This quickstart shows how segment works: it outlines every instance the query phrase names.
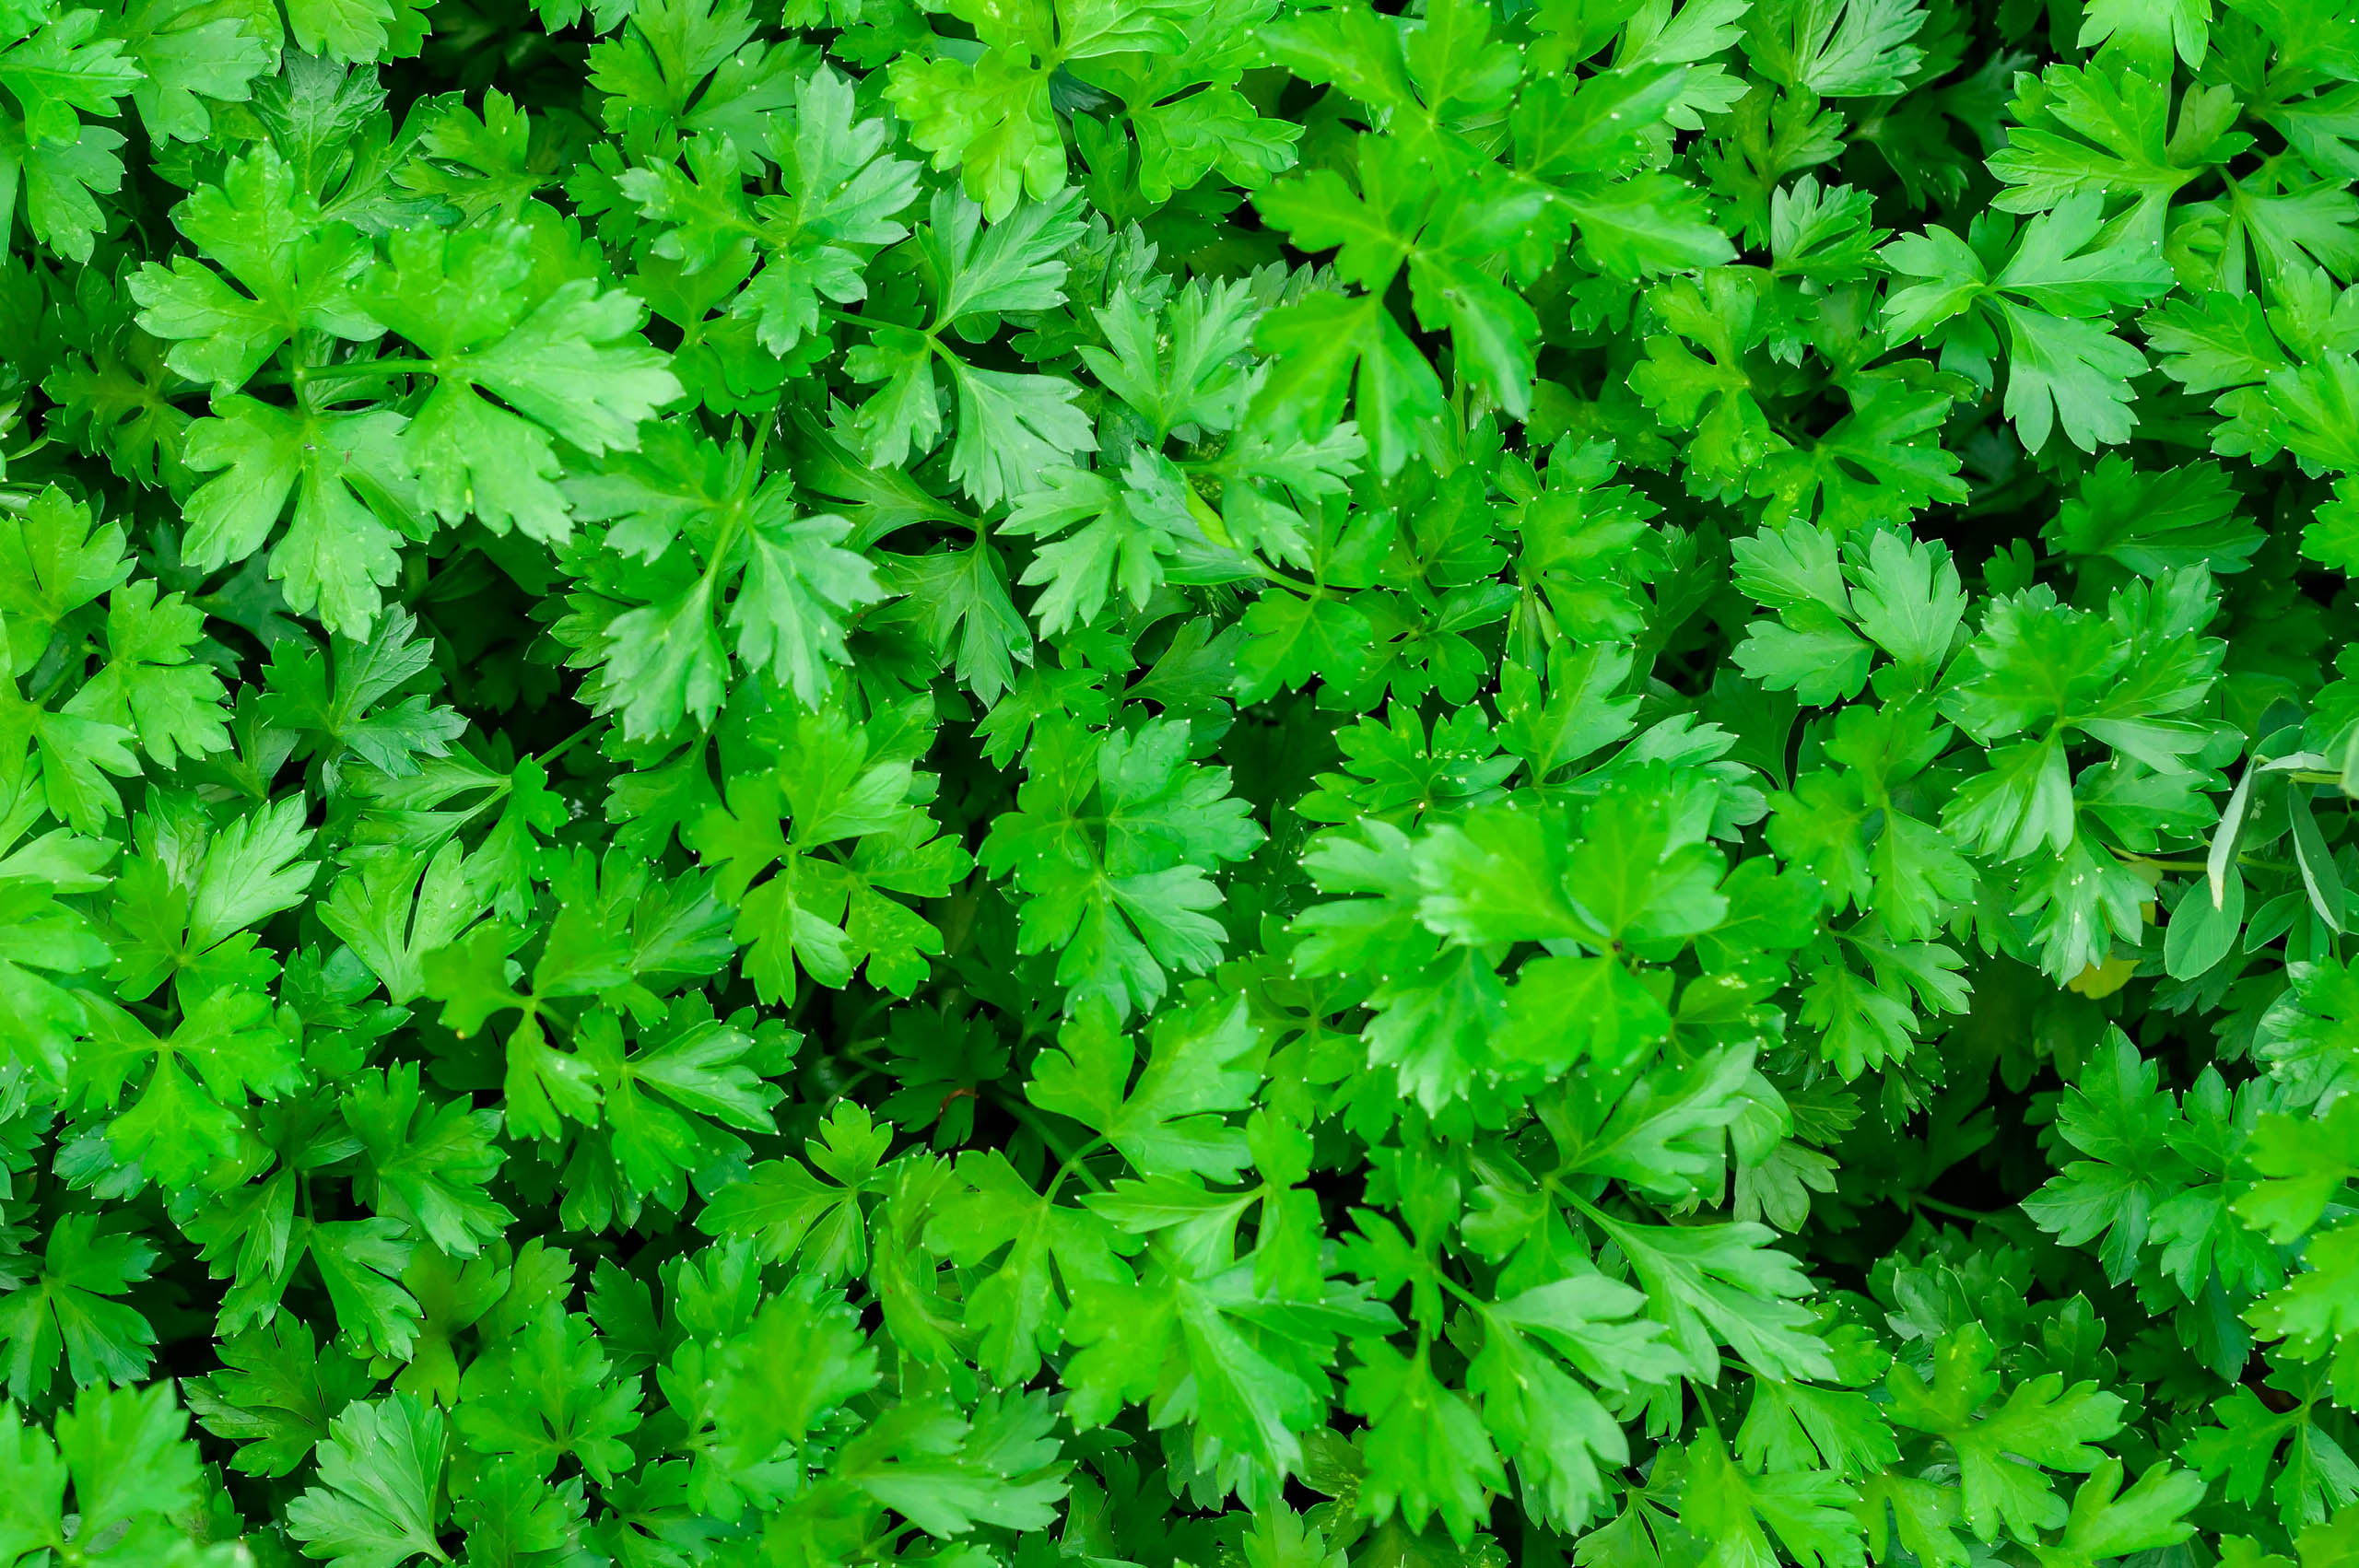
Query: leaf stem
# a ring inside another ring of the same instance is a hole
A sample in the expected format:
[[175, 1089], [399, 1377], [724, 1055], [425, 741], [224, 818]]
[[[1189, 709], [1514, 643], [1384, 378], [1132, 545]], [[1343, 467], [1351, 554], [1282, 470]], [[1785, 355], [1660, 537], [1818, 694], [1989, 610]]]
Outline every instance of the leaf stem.
[[386, 358], [323, 366], [296, 366], [289, 372], [289, 382], [299, 388], [318, 381], [359, 377], [418, 374], [441, 374], [436, 362], [421, 359]]
[[539, 756], [538, 761], [546, 767], [582, 741], [608, 725], [609, 721], [602, 717], [582, 727], [559, 742], [549, 750]]
[[[1088, 1155], [1111, 1145], [1101, 1133], [1095, 1136], [1065, 1156], [1046, 1191], [1047, 1200], [1052, 1204], [1066, 1179], [1076, 1174], [1094, 1191], [1104, 1191], [1104, 1186], [1084, 1163]], [[1047, 1129], [1029, 1106], [1019, 1107], [1003, 1100], [1002, 1105], [1015, 1119], [1034, 1131], [1053, 1153], [1057, 1145]]]
[[1908, 1205], [1913, 1209], [1923, 1209], [1950, 1217], [1975, 1223], [1988, 1223], [1995, 1217], [1991, 1212], [1973, 1210], [1942, 1200], [1924, 1194], [1918, 1194], [1908, 1199]]
[[[2126, 862], [2168, 872], [2206, 872], [2209, 864], [2204, 861], [2157, 858], [2122, 851], [2120, 856]], [[2236, 858], [2237, 865], [2268, 872], [2287, 872], [2294, 869], [2291, 864], [2260, 859], [2255, 856], [2240, 854]]]

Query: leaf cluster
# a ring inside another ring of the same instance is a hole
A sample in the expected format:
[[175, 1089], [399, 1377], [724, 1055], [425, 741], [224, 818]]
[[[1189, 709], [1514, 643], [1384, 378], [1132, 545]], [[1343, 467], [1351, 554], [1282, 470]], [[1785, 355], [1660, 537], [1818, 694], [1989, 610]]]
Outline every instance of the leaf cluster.
[[360, 1568], [2345, 1568], [2359, 1540], [2359, 9], [2331, 0], [0, 0], [0, 1562]]

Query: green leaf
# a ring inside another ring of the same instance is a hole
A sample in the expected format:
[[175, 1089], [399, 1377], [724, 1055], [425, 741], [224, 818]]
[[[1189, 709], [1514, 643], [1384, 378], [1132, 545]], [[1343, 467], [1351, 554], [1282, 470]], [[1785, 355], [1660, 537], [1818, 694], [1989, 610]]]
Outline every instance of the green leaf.
[[1216, 1113], [1245, 1109], [1259, 1085], [1260, 1073], [1237, 1062], [1259, 1044], [1241, 1001], [1224, 1007], [1215, 1004], [1165, 1015], [1155, 1025], [1146, 1066], [1133, 1085], [1130, 1082], [1133, 1050], [1119, 1031], [1113, 1009], [1101, 1003], [1080, 1012], [1062, 1028], [1057, 1047], [1040, 1055], [1026, 1094], [1039, 1108], [1072, 1117], [1100, 1134], [1143, 1175], [1153, 1176], [1190, 1173], [1231, 1180], [1248, 1159], [1243, 1132], [1223, 1123]]
[[141, 1390], [100, 1388], [85, 1391], [54, 1417], [54, 1440], [26, 1422], [14, 1405], [0, 1409], [0, 1458], [18, 1483], [0, 1508], [0, 1550], [22, 1561], [73, 1552], [94, 1562], [219, 1562], [229, 1560], [230, 1549], [202, 1551], [180, 1527], [179, 1518], [199, 1506], [201, 1478], [197, 1450], [185, 1435], [187, 1420], [166, 1383]]
[[2055, 1547], [2036, 1550], [2044, 1568], [2078, 1568], [2100, 1561], [2175, 1545], [2193, 1535], [2195, 1527], [2181, 1517], [2202, 1500], [2204, 1490], [2201, 1477], [2157, 1462], [2127, 1489], [2121, 1489], [2122, 1469], [2119, 1460], [2107, 1459], [2079, 1488], [2061, 1539]]
[[193, 471], [215, 474], [189, 498], [188, 556], [198, 566], [215, 567], [245, 559], [270, 544], [270, 576], [282, 583], [290, 608], [315, 616], [333, 634], [359, 641], [369, 637], [383, 604], [381, 591], [394, 581], [403, 540], [425, 536], [424, 501], [403, 415], [386, 409], [332, 415], [296, 415], [241, 395], [217, 401], [214, 416], [191, 427], [185, 458]]
[[166, 364], [191, 380], [210, 382], [218, 394], [236, 392], [296, 334], [311, 331], [355, 342], [373, 342], [384, 331], [359, 308], [353, 284], [374, 258], [365, 239], [348, 225], [325, 221], [312, 193], [299, 189], [295, 172], [268, 143], [228, 166], [221, 184], [201, 187], [174, 210], [175, 224], [223, 273], [217, 273], [182, 257], [174, 268], [148, 263], [129, 285], [144, 330], [172, 344]]
[[1229, 795], [1227, 771], [1188, 761], [1191, 727], [1187, 720], [1156, 720], [1133, 734], [1095, 736], [1062, 729], [1034, 740], [1016, 812], [997, 818], [979, 854], [980, 863], [994, 877], [1010, 877], [1027, 897], [1021, 909], [1021, 942], [1025, 952], [1061, 951], [1057, 973], [1074, 1008], [1096, 997], [1110, 1003], [1116, 1015], [1151, 1009], [1166, 991], [1168, 972], [1202, 973], [1218, 960], [1221, 928], [1203, 911], [1217, 907], [1222, 895], [1207, 874], [1222, 862], [1245, 859], [1265, 837], [1245, 802]]
[[1895, 1422], [1942, 1436], [1959, 1457], [1965, 1520], [1981, 1540], [1992, 1539], [2002, 1527], [2019, 1535], [2066, 1525], [2070, 1513], [2042, 1469], [2091, 1472], [2104, 1461], [2093, 1445], [2119, 1430], [2123, 1400], [2086, 1381], [2067, 1386], [2061, 1375], [2048, 1373], [2014, 1385], [1995, 1406], [2002, 1381], [1994, 1367], [1996, 1350], [1988, 1333], [1971, 1325], [1947, 1335], [1934, 1348], [1931, 1381], [1907, 1366], [1895, 1366], [1887, 1380]]
[[1767, 1245], [1774, 1235], [1766, 1226], [1746, 1223], [1689, 1227], [1637, 1224], [1594, 1216], [1603, 1232], [1622, 1247], [1649, 1299], [1648, 1314], [1663, 1324], [1688, 1375], [1709, 1375], [1718, 1360], [1715, 1343], [1725, 1343], [1748, 1364], [1773, 1377], [1828, 1377], [1833, 1365], [1820, 1339], [1802, 1330], [1813, 1316], [1793, 1299], [1810, 1293], [1810, 1283], [1791, 1257]]
[[392, 1069], [381, 1080], [358, 1079], [339, 1107], [365, 1152], [367, 1165], [358, 1191], [378, 1212], [404, 1222], [449, 1255], [472, 1256], [513, 1220], [513, 1214], [484, 1193], [503, 1155], [491, 1141], [499, 1127], [498, 1114], [452, 1103], [438, 1105], [421, 1095], [416, 1064]]
[[270, 1328], [253, 1329], [221, 1342], [222, 1371], [187, 1381], [184, 1395], [198, 1422], [213, 1433], [240, 1445], [230, 1465], [243, 1473], [271, 1477], [288, 1475], [309, 1458], [341, 1410], [371, 1389], [372, 1382], [360, 1363], [336, 1347], [318, 1348], [310, 1328], [291, 1316], [281, 1316]]
[[391, 1568], [417, 1555], [448, 1562], [436, 1541], [437, 1492], [444, 1457], [444, 1420], [441, 1413], [404, 1393], [381, 1400], [355, 1402], [333, 1421], [329, 1437], [319, 1445], [318, 1480], [288, 1506], [288, 1525], [307, 1555], [327, 1561], [336, 1568]]
[[2072, 1246], [2083, 1246], [2103, 1235], [2101, 1254], [2108, 1277], [2118, 1284], [2133, 1273], [2155, 1208], [2186, 1184], [2191, 1173], [2168, 1142], [2178, 1117], [2173, 1095], [2157, 1088], [2158, 1067], [2142, 1057], [2127, 1037], [2116, 1031], [2059, 1107], [2057, 1130], [2072, 1147], [2091, 1157], [2068, 1164], [2023, 1206], [2035, 1222]]
[[63, 1215], [54, 1225], [29, 1277], [0, 1298], [0, 1340], [5, 1340], [8, 1392], [14, 1399], [45, 1397], [62, 1360], [77, 1388], [136, 1379], [147, 1373], [157, 1335], [140, 1311], [118, 1299], [150, 1274], [158, 1255], [135, 1234], [102, 1231], [95, 1214]]
[[402, 451], [417, 474], [422, 506], [450, 524], [473, 514], [496, 534], [514, 528], [537, 540], [561, 544], [571, 532], [553, 436], [592, 456], [637, 448], [640, 425], [682, 392], [662, 355], [635, 337], [641, 309], [633, 298], [581, 276], [558, 281], [535, 268], [531, 233], [522, 225], [499, 224], [447, 236], [438, 229], [404, 230], [389, 243], [389, 260], [361, 282], [359, 298], [370, 316], [419, 346], [432, 359], [435, 387], [402, 431]]
[[516, 1456], [545, 1479], [561, 1458], [572, 1455], [602, 1486], [630, 1466], [633, 1452], [623, 1439], [639, 1425], [639, 1378], [616, 1378], [587, 1318], [550, 1303], [522, 1326], [514, 1339], [474, 1361], [463, 1378], [455, 1431], [462, 1441], [478, 1453]]

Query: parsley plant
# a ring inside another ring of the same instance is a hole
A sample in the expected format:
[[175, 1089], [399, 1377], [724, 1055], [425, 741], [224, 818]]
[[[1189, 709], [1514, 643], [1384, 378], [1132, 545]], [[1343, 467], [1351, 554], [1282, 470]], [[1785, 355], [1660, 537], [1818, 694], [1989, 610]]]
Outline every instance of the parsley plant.
[[2349, 1568], [2359, 1557], [2359, 4], [2328, 0], [0, 0], [0, 1568]]

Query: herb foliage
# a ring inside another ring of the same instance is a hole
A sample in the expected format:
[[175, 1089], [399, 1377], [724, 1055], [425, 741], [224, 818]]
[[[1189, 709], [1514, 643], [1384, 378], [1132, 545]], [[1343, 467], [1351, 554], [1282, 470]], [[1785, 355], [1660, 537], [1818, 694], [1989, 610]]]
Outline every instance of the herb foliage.
[[2359, 11], [2340, 0], [0, 0], [0, 1563], [1138, 1568], [2092, 1568], [2102, 1562], [2336, 1568], [2359, 1557]]

